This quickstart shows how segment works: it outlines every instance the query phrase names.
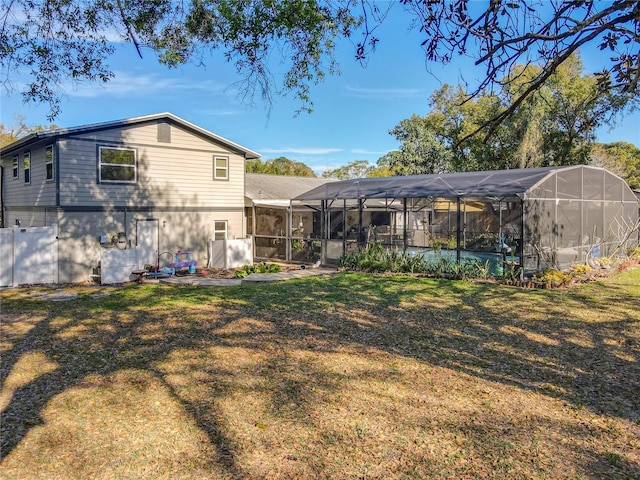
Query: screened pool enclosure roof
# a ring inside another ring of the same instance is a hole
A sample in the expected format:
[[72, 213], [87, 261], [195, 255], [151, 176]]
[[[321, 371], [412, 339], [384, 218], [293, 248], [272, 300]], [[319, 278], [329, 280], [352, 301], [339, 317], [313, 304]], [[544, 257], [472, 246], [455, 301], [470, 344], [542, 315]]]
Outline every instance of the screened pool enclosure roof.
[[583, 167], [581, 165], [576, 167], [553, 167], [441, 174], [356, 179], [329, 183], [316, 188], [294, 198], [294, 200], [319, 200], [373, 198], [466, 197], [502, 197], [517, 196], [524, 198], [526, 193], [555, 172]]

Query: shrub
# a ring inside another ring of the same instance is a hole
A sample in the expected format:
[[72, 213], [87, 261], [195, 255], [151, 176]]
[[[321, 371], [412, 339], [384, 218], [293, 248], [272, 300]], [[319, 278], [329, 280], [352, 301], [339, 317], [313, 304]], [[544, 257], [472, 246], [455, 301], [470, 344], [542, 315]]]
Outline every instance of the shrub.
[[583, 275], [588, 273], [592, 271], [592, 269], [589, 265], [585, 264], [574, 264], [571, 266], [570, 273], [573, 275]]
[[515, 259], [512, 259], [505, 262], [504, 263], [502, 278], [506, 280], [514, 280], [520, 277], [521, 273], [521, 267], [515, 263]]
[[633, 248], [629, 248], [627, 252], [627, 256], [632, 257], [640, 257], [640, 245]]
[[533, 275], [534, 281], [539, 282], [546, 283], [550, 283], [555, 286], [559, 286], [567, 283], [571, 280], [571, 276], [563, 271], [553, 270], [547, 270]]
[[262, 263], [251, 265], [253, 266], [245, 265], [241, 269], [236, 271], [236, 278], [244, 278], [253, 273], [275, 273], [283, 271], [280, 266], [276, 264], [267, 264], [264, 262], [260, 262]]
[[487, 278], [489, 274], [489, 263], [474, 259], [466, 260], [458, 264], [452, 257], [438, 255], [428, 258], [420, 254], [411, 254], [390, 250], [379, 244], [372, 244], [367, 247], [369, 248], [343, 254], [339, 260], [340, 266], [348, 270], [356, 271], [406, 273], [423, 273], [441, 277], [450, 275], [456, 278]]
[[597, 259], [597, 261], [599, 264], [599, 265], [603, 267], [608, 266], [611, 264], [611, 259], [607, 257], [601, 257]]

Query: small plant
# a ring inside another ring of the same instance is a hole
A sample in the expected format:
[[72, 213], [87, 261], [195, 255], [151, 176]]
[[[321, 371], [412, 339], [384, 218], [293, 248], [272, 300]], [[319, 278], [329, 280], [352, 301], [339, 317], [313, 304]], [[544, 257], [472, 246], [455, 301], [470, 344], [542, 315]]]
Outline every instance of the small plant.
[[640, 245], [633, 248], [629, 248], [627, 252], [627, 256], [632, 257], [640, 257]]
[[557, 270], [552, 269], [539, 273], [533, 275], [534, 281], [541, 283], [550, 284], [554, 286], [559, 286], [567, 283], [571, 280], [571, 276], [567, 273]]
[[476, 264], [475, 266], [477, 274], [475, 277], [483, 279], [488, 279], [491, 275], [491, 268], [489, 260], [482, 262], [479, 260], [471, 260]]
[[575, 264], [571, 265], [570, 273], [575, 276], [576, 276], [584, 275], [589, 273], [593, 270], [592, 269], [589, 265], [585, 264]]
[[622, 465], [623, 461], [623, 456], [616, 452], [605, 452], [605, 457], [608, 462], [612, 465], [618, 467]]
[[504, 262], [502, 277], [503, 279], [512, 281], [520, 278], [521, 274], [521, 267], [517, 264], [513, 258], [512, 259]]
[[597, 260], [600, 266], [605, 268], [611, 265], [611, 259], [608, 257], [601, 257], [597, 259]]

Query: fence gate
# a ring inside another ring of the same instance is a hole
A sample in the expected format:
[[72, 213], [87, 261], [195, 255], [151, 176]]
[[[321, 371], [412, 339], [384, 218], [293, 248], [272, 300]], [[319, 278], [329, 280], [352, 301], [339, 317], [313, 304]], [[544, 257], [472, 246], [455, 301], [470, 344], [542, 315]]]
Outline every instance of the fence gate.
[[[45, 227], [32, 227], [26, 228], [14, 227], [10, 230], [11, 234], [5, 233], [5, 228], [0, 239], [0, 253], [2, 260], [2, 266], [0, 274], [1, 286], [28, 284], [58, 283], [58, 225], [54, 225]], [[12, 270], [12, 282], [8, 282], [10, 274], [8, 269]]]

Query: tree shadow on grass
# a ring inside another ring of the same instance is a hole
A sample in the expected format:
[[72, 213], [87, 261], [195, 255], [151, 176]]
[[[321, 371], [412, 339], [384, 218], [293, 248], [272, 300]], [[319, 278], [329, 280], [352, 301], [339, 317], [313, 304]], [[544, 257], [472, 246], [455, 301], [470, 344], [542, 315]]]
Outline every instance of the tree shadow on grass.
[[[17, 360], [27, 352], [41, 352], [57, 363], [57, 368], [16, 389], [2, 416], [2, 457], [11, 453], [33, 427], [42, 423], [41, 412], [52, 398], [96, 375], [104, 377], [123, 370], [135, 369], [152, 372], [208, 436], [217, 454], [210, 460], [222, 466], [230, 476], [240, 476], [247, 473], [237, 460], [238, 444], [227, 432], [221, 406], [233, 394], [265, 403], [274, 421], [294, 421], [311, 418], [317, 404], [327, 400], [328, 391], [338, 396], [350, 375], [364, 376], [368, 373], [329, 372], [308, 359], [314, 354], [373, 351], [417, 360], [425, 366], [443, 367], [477, 378], [563, 400], [569, 404], [606, 415], [635, 421], [640, 410], [638, 312], [632, 308], [637, 299], [629, 296], [624, 289], [571, 290], [534, 292], [485, 284], [343, 274], [331, 279], [307, 279], [278, 284], [262, 284], [227, 290], [184, 287], [129, 287], [114, 296], [100, 299], [80, 299], [65, 303], [34, 303], [32, 314], [42, 317], [29, 332], [10, 339], [0, 372], [3, 385]], [[611, 452], [599, 461], [630, 471], [637, 467]], [[6, 317], [25, 315], [20, 301], [4, 303]], [[310, 473], [318, 474], [328, 467], [328, 459], [317, 457]], [[371, 373], [376, 380], [394, 382], [395, 372]], [[257, 425], [266, 420], [255, 416], [250, 419]], [[242, 414], [250, 418], [252, 404]]]
[[[86, 388], [102, 383], [87, 382], [87, 378], [105, 379], [118, 372], [135, 370], [150, 372], [197, 421], [197, 406], [183, 399], [155, 366], [167, 358], [173, 351], [198, 349], [212, 328], [221, 328], [236, 317], [229, 309], [226, 315], [213, 322], [199, 323], [188, 316], [172, 315], [158, 305], [159, 300], [151, 289], [144, 295], [136, 295], [137, 303], [122, 309], [122, 295], [93, 300], [83, 299], [59, 303], [43, 302], [35, 304], [35, 312], [46, 313], [27, 333], [7, 338], [10, 347], [4, 352], [0, 375], [3, 388], [19, 359], [32, 352], [42, 353], [55, 364], [56, 368], [8, 392], [10, 399], [1, 414], [1, 459], [11, 453], [31, 429], [43, 423], [41, 415], [48, 403], [56, 396], [75, 387]], [[207, 416], [207, 422], [196, 422], [205, 431], [218, 452], [211, 461], [223, 466], [230, 475], [235, 476], [237, 472], [230, 446], [233, 442], [224, 436], [214, 418]], [[24, 321], [30, 313], [18, 313], [12, 320], [11, 302], [3, 304], [5, 327], [15, 321]], [[178, 292], [162, 299], [178, 302], [185, 301]], [[206, 299], [194, 291], [191, 295], [196, 301]], [[220, 371], [215, 374], [223, 378], [226, 372]]]

